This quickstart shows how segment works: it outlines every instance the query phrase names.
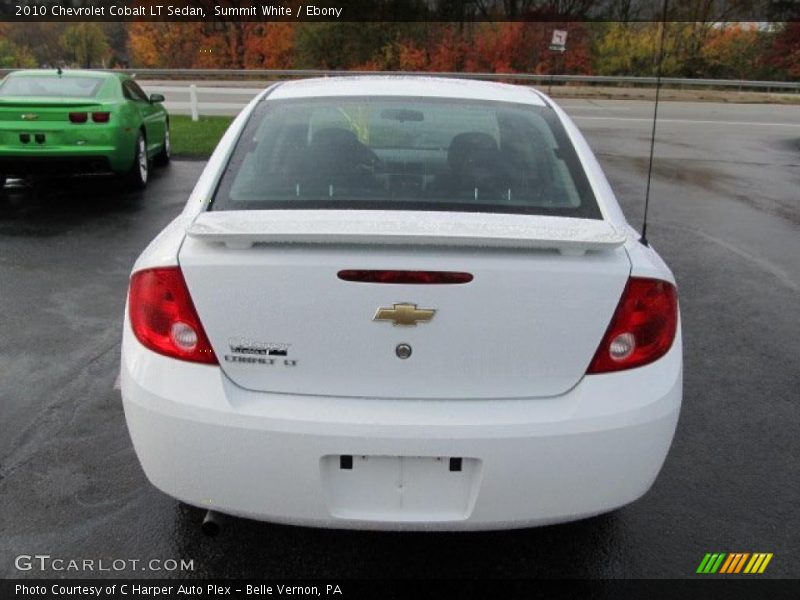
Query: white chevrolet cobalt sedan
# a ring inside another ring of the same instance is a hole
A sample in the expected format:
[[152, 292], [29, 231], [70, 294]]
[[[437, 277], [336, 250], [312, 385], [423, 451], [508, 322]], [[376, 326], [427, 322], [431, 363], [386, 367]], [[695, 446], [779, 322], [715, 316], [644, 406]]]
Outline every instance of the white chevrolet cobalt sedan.
[[373, 76], [280, 82], [264, 91], [237, 116], [208, 163], [181, 215], [163, 230], [137, 260], [132, 274], [124, 324], [121, 377], [125, 414], [135, 450], [149, 481], [168, 495], [210, 511], [275, 522], [341, 528], [450, 530], [515, 528], [572, 520], [616, 509], [641, 497], [655, 481], [673, 439], [682, 397], [682, 354], [678, 305], [673, 275], [657, 253], [629, 226], [595, 157], [571, 119], [546, 96], [528, 87], [449, 79]]

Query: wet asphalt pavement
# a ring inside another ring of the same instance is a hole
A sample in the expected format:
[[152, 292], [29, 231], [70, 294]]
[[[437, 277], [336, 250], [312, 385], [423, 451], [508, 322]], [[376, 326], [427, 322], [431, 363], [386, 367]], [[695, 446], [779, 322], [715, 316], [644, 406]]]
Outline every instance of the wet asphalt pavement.
[[[148, 485], [132, 450], [117, 389], [121, 321], [128, 275], [134, 259], [155, 234], [179, 212], [204, 164], [178, 161], [155, 175], [146, 193], [127, 193], [106, 177], [7, 186], [0, 201], [0, 577], [90, 576], [110, 573], [17, 571], [13, 560], [19, 554], [44, 554], [67, 559], [194, 559], [193, 572], [122, 571], [115, 574], [142, 577], [185, 576], [244, 577], [690, 577], [706, 552], [774, 552], [765, 576], [800, 576], [800, 220], [800, 107], [747, 107], [706, 105], [660, 129], [651, 210], [650, 239], [675, 272], [679, 283], [685, 350], [685, 403], [672, 449], [653, 489], [641, 500], [612, 514], [566, 525], [506, 532], [445, 534], [327, 531], [231, 520], [217, 539], [200, 534], [201, 512], [181, 505]], [[638, 226], [641, 217], [649, 122], [616, 116], [614, 105], [588, 102], [570, 108], [604, 166], [630, 221]], [[730, 124], [762, 120], [783, 125]]]

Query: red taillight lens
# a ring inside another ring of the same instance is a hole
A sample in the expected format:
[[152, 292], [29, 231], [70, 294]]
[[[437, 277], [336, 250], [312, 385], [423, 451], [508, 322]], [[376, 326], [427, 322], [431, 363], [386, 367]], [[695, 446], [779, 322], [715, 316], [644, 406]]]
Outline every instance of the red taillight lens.
[[470, 282], [473, 278], [472, 274], [463, 272], [421, 271], [389, 270], [343, 270], [338, 272], [338, 277], [343, 280], [357, 282], [392, 284], [461, 284]]
[[88, 119], [88, 113], [82, 112], [69, 112], [69, 118], [70, 122], [75, 123], [86, 123]]
[[219, 364], [205, 333], [195, 309], [181, 271], [178, 267], [169, 267], [143, 270], [135, 273], [131, 276], [129, 295], [129, 313], [133, 331], [139, 341], [149, 349], [170, 357], [188, 361], [210, 364]]
[[109, 122], [110, 118], [110, 112], [92, 112], [92, 120], [96, 123], [105, 123]]
[[628, 282], [608, 329], [587, 371], [588, 375], [617, 371], [645, 365], [661, 357], [670, 349], [676, 333], [678, 314], [678, 305], [676, 289], [672, 284], [661, 280], [631, 277]]

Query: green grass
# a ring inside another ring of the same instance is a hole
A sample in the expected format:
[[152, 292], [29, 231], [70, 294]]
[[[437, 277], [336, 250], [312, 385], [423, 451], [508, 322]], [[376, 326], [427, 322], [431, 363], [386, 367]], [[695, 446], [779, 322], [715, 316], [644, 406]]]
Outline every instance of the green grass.
[[172, 155], [177, 158], [188, 157], [207, 158], [215, 148], [219, 140], [234, 117], [220, 116], [214, 116], [200, 117], [199, 121], [193, 122], [190, 116], [182, 115], [171, 115], [170, 120], [170, 125], [172, 149]]

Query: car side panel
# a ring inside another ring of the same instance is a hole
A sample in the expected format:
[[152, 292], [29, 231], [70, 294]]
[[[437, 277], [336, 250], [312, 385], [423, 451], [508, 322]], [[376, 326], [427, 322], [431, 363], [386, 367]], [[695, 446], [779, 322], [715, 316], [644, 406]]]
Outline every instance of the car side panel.
[[135, 149], [135, 144], [139, 131], [142, 126], [142, 121], [140, 117], [139, 112], [133, 102], [124, 99], [119, 106], [118, 113], [113, 116], [117, 117], [119, 127], [117, 134], [117, 147], [114, 158], [112, 161], [112, 170], [116, 173], [121, 174], [125, 173], [130, 169], [134, 159]]
[[[146, 136], [148, 156], [152, 158], [163, 148], [165, 138], [167, 115], [166, 111], [160, 103], [152, 103], [147, 100], [125, 96], [125, 101], [137, 122], [136, 126], [137, 130], [143, 128]], [[120, 93], [124, 93], [122, 87], [126, 81], [133, 81], [124, 77], [120, 82]], [[133, 135], [134, 143], [137, 136]]]
[[164, 143], [165, 127], [165, 121], [164, 110], [160, 105], [150, 103], [136, 103], [141, 104], [140, 108], [147, 133], [147, 141], [148, 155], [152, 157], [160, 150]]

